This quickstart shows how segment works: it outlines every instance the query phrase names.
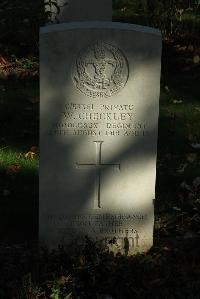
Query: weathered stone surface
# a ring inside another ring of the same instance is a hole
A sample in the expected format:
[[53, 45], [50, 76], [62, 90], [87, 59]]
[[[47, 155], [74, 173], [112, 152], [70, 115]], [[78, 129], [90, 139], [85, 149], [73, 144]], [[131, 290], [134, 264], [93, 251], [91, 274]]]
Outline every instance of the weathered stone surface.
[[110, 0], [57, 0], [57, 4], [59, 8], [59, 12], [57, 7], [53, 5], [50, 7], [51, 6], [46, 6], [46, 10], [51, 12], [52, 16], [52, 21], [62, 23], [66, 22], [81, 21], [111, 21], [112, 19], [112, 1]]
[[40, 169], [40, 239], [50, 246], [55, 246], [61, 242], [68, 244], [75, 240], [81, 241], [82, 236], [87, 235], [96, 240], [116, 238], [116, 244], [110, 245], [115, 252], [119, 251], [131, 254], [148, 250], [153, 245], [153, 234], [154, 212], [153, 201], [155, 194], [157, 131], [159, 103], [161, 37], [158, 31], [150, 28], [133, 25], [104, 22], [82, 22], [70, 24], [52, 25], [41, 29], [40, 51], [41, 55], [41, 103], [40, 146], [41, 150]]

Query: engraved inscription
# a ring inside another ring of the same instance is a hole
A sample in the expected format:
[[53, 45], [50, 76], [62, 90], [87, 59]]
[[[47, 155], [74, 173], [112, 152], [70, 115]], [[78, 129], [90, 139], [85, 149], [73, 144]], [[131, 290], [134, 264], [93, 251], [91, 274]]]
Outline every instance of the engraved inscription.
[[103, 165], [101, 155], [102, 157], [102, 147], [103, 141], [94, 141], [94, 142], [96, 146], [96, 163], [86, 164], [84, 164], [76, 163], [76, 167], [79, 169], [92, 169], [96, 170], [95, 192], [96, 193], [94, 201], [94, 209], [98, 209], [101, 208], [101, 171], [108, 167], [112, 167], [115, 169], [120, 170], [120, 164], [104, 164]]
[[53, 229], [55, 228], [60, 235], [62, 235], [62, 239], [74, 238], [74, 236], [79, 236], [79, 238], [76, 238], [76, 243], [79, 239], [81, 244], [81, 238], [88, 234], [94, 239], [98, 236], [110, 249], [112, 251], [118, 252], [119, 251], [134, 252], [138, 252], [140, 245], [141, 247], [142, 241], [143, 224], [148, 220], [148, 215], [141, 213], [120, 213], [112, 214], [108, 213], [102, 214], [99, 210], [91, 214], [61, 214], [57, 215], [55, 214], [51, 214], [47, 215], [47, 220]]
[[148, 124], [145, 120], [141, 121], [137, 118], [134, 105], [130, 104], [102, 104], [97, 102], [92, 104], [86, 103], [81, 103], [81, 104], [69, 102], [65, 104], [64, 108], [59, 117], [61, 121], [53, 123], [50, 131], [50, 135], [63, 136], [82, 136], [101, 137], [102, 139], [107, 136], [114, 137], [120, 136], [127, 137], [146, 137], [149, 133]]
[[117, 48], [116, 47], [103, 42], [99, 42], [95, 44], [88, 47], [80, 52], [72, 71], [73, 75], [72, 75], [74, 83], [79, 90], [86, 95], [93, 98], [100, 97], [100, 98], [109, 97], [119, 92], [125, 85], [128, 79], [128, 74], [129, 74], [127, 61], [122, 51]]
[[115, 238], [123, 240], [125, 238], [129, 239], [130, 245], [133, 244], [137, 247], [139, 246], [138, 242], [139, 238], [139, 232], [135, 228], [138, 224], [143, 222], [147, 220], [147, 215], [143, 214], [115, 214], [115, 215], [106, 213], [108, 214], [84, 214], [70, 215], [66, 214], [58, 215], [50, 214], [52, 215], [47, 215], [47, 219], [50, 224], [60, 230], [62, 229], [68, 234], [75, 229], [79, 233], [84, 235], [85, 231], [90, 231], [96, 235], [97, 234], [108, 240]]

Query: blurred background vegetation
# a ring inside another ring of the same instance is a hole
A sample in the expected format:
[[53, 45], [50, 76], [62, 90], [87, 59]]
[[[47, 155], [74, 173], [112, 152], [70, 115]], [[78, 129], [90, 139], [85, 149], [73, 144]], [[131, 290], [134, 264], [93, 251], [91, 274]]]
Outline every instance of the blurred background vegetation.
[[117, 19], [123, 19], [126, 15], [126, 21], [153, 27], [159, 28], [161, 31], [164, 39], [171, 38], [180, 40], [184, 38], [189, 40], [191, 39], [196, 42], [199, 42], [200, 22], [200, 0], [140, 0], [142, 1], [134, 0], [114, 0], [114, 17]]
[[[116, 21], [127, 22], [160, 28], [164, 39], [173, 39], [177, 41], [187, 43], [188, 45], [192, 43], [195, 47], [199, 46], [200, 40], [200, 0], [117, 0], [113, 0], [113, 20]], [[49, 22], [51, 18], [51, 14], [46, 8], [53, 6], [57, 9], [57, 13], [59, 14], [59, 8], [56, 0], [26, 0], [25, 2], [21, 0], [1, 0], [0, 5], [0, 50], [3, 54], [20, 56], [38, 54], [39, 27]]]

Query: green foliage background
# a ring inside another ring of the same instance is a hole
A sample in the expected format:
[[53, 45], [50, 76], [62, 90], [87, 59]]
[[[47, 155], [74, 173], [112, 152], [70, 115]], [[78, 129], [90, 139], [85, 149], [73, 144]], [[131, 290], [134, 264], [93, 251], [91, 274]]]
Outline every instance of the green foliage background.
[[114, 14], [114, 18], [121, 21], [125, 17], [127, 22], [128, 21], [131, 23], [141, 24], [158, 28], [160, 29], [164, 38], [188, 39], [192, 40], [196, 43], [199, 43], [200, 23], [200, 0], [134, 0], [113, 0]]
[[[200, 28], [200, 0], [147, 0], [113, 0], [113, 17], [114, 21], [124, 21], [144, 25], [160, 28], [164, 38], [183, 38], [199, 44]], [[45, 6], [57, 6], [57, 0], [25, 0], [0, 0], [0, 50], [1, 54], [8, 55], [14, 54], [22, 57], [31, 53], [38, 53], [39, 27], [42, 26], [50, 20], [50, 13], [45, 10]]]
[[14, 54], [18, 56], [22, 56], [22, 58], [24, 54], [29, 54], [29, 52], [36, 52], [38, 49], [38, 45], [39, 27], [44, 24], [47, 17], [44, 10], [44, 5], [45, 5], [43, 0], [28, 0], [24, 1], [20, 0], [1, 0], [0, 3], [0, 49], [1, 53], [9, 55]]

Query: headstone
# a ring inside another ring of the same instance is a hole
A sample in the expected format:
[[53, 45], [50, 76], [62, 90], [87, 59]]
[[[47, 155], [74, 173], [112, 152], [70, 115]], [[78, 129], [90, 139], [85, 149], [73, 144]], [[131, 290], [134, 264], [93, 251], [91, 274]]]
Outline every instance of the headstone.
[[91, 0], [58, 0], [56, 4], [46, 5], [46, 10], [50, 12], [51, 14], [51, 22], [57, 22], [61, 23], [65, 22], [82, 21], [111, 21], [112, 19], [112, 1], [110, 0], [103, 0], [99, 1]]
[[128, 254], [147, 251], [153, 243], [154, 208], [156, 168], [157, 134], [159, 103], [161, 36], [159, 31], [151, 28], [134, 25], [108, 22], [80, 22], [47, 26], [41, 29], [40, 48], [41, 82], [40, 139], [41, 156], [40, 161], [40, 241], [50, 247], [55, 247], [59, 244], [64, 244], [70, 246], [74, 242], [81, 242], [86, 235], [94, 240], [105, 240], [112, 251]]

